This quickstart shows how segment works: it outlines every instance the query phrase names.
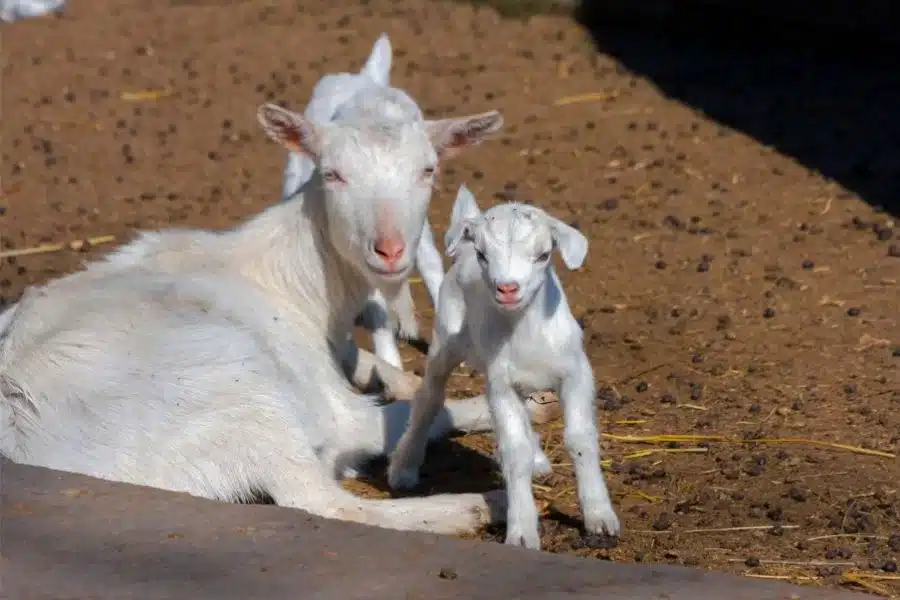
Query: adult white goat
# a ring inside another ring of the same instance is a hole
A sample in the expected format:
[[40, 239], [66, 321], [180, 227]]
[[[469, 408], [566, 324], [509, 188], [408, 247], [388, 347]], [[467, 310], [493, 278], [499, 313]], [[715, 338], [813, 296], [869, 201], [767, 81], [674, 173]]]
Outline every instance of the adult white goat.
[[[417, 103], [403, 90], [389, 86], [392, 52], [388, 35], [382, 34], [375, 43], [362, 69], [357, 73], [339, 73], [325, 75], [314, 87], [311, 99], [304, 112], [304, 117], [315, 124], [363, 118], [396, 121], [423, 121], [424, 117]], [[380, 291], [375, 289], [360, 315], [362, 324], [372, 332], [374, 352], [380, 358], [399, 369], [403, 367], [394, 331], [409, 340], [420, 336], [408, 279], [392, 301], [388, 302]], [[436, 303], [443, 275], [443, 265], [440, 251], [436, 247], [431, 227], [427, 217], [415, 255], [415, 264], [422, 277], [433, 303]], [[284, 174], [282, 201], [289, 201], [313, 175], [315, 165], [311, 159], [299, 152], [289, 152]]]
[[[409, 404], [400, 401], [384, 405], [352, 388], [336, 354], [373, 286], [390, 299], [411, 268], [410, 249], [419, 241], [438, 158], [482, 139], [503, 124], [499, 112], [436, 121], [387, 123], [362, 120], [320, 125], [272, 104], [260, 107], [258, 117], [269, 137], [312, 158], [318, 169], [300, 192], [303, 201], [279, 203], [230, 231], [172, 230], [146, 234], [82, 271], [29, 290], [0, 320], [0, 453], [14, 461], [225, 500], [247, 498], [254, 490], [269, 494], [277, 504], [305, 509], [314, 514], [404, 530], [467, 532], [503, 517], [504, 494], [498, 492], [384, 500], [361, 499], [343, 490], [335, 479], [368, 458], [389, 452], [407, 423]], [[449, 404], [430, 436], [442, 436], [451, 429], [490, 430], [488, 408], [482, 396]], [[354, 362], [354, 381], [379, 362], [371, 354], [339, 357]], [[374, 249], [386, 240], [402, 250], [387, 262]]]
[[446, 253], [455, 259], [441, 289], [423, 386], [413, 404], [411, 423], [401, 439], [389, 465], [389, 484], [394, 488], [408, 488], [417, 484], [419, 468], [423, 463], [428, 432], [444, 404], [444, 390], [449, 374], [463, 359], [486, 375], [488, 401], [498, 441], [501, 466], [509, 498], [506, 543], [540, 549], [537, 512], [531, 485], [532, 473], [549, 473], [551, 465], [540, 448], [525, 405], [527, 394], [549, 389], [559, 392], [563, 412], [565, 445], [573, 460], [586, 531], [618, 535], [619, 527], [599, 463], [599, 447], [595, 405], [595, 386], [591, 366], [583, 348], [583, 335], [570, 310], [561, 285], [550, 260], [553, 247], [558, 249], [567, 268], [578, 268], [586, 257], [588, 241], [580, 232], [534, 206], [517, 203], [500, 204], [482, 214], [470, 192], [463, 186], [458, 193], [446, 239]]

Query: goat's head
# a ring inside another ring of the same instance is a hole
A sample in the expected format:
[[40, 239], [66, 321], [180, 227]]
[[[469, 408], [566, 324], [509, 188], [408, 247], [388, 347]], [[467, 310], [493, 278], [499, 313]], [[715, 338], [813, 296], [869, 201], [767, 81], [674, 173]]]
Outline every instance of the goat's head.
[[556, 247], [568, 269], [577, 269], [582, 265], [587, 253], [588, 243], [586, 237], [576, 229], [532, 205], [520, 203], [510, 203], [497, 205], [482, 213], [478, 207], [474, 197], [464, 185], [458, 193], [445, 239], [446, 253], [455, 258], [464, 243], [470, 245], [494, 301], [502, 309], [513, 311], [526, 307], [546, 282], [552, 251]]
[[265, 104], [258, 109], [258, 119], [268, 136], [293, 151], [303, 153], [313, 160], [317, 168], [314, 184], [321, 185], [325, 196], [328, 232], [335, 250], [356, 267], [377, 287], [395, 284], [407, 276], [412, 268], [441, 159], [451, 156], [463, 148], [478, 143], [502, 126], [503, 120], [499, 112], [494, 111], [471, 116], [430, 121], [424, 120], [407, 121], [363, 119], [314, 124], [298, 114], [272, 104]]

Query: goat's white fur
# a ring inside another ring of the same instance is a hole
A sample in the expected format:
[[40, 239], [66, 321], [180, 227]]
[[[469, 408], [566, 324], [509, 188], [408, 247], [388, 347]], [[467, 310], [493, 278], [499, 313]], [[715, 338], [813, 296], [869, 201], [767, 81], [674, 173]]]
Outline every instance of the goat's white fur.
[[[472, 143], [498, 125], [498, 113], [448, 120], [388, 125], [366, 121], [318, 126], [276, 105], [263, 105], [258, 114], [267, 135], [314, 158], [318, 174], [324, 167], [341, 169], [348, 184], [332, 184], [315, 174], [298, 193], [303, 201], [279, 203], [230, 231], [170, 230], [145, 234], [84, 270], [27, 291], [19, 301], [0, 316], [0, 454], [14, 461], [229, 501], [267, 492], [278, 505], [302, 508], [314, 514], [397, 529], [444, 533], [467, 532], [502, 517], [503, 493], [443, 495], [410, 499], [366, 500], [344, 491], [337, 482], [342, 473], [392, 449], [408, 419], [409, 402], [383, 404], [354, 390], [339, 363], [344, 359], [377, 366], [378, 360], [364, 352], [349, 356], [346, 339], [354, 317], [375, 286], [389, 297], [397, 282], [378, 274], [371, 251], [370, 239], [387, 224], [412, 240], [421, 233], [431, 187], [422, 171], [447, 145]], [[489, 409], [483, 396], [449, 403], [429, 433], [433, 439], [455, 428], [466, 431], [490, 431]]]
[[[390, 86], [392, 51], [388, 35], [382, 34], [375, 43], [362, 69], [357, 73], [339, 73], [325, 75], [315, 86], [303, 116], [313, 122], [325, 123], [335, 120], [364, 117], [379, 119], [423, 120], [424, 116], [415, 101], [404, 91]], [[376, 288], [361, 313], [361, 323], [372, 332], [374, 352], [381, 359], [398, 368], [403, 366], [394, 331], [407, 339], [419, 338], [419, 330], [409, 283], [405, 281], [394, 301], [389, 303]], [[433, 303], [436, 303], [444, 273], [441, 253], [436, 247], [430, 223], [426, 220], [416, 253], [416, 266], [421, 275]], [[289, 201], [312, 175], [315, 167], [311, 159], [298, 152], [289, 152], [284, 174], [282, 201]]]
[[[509, 500], [506, 543], [540, 549], [537, 512], [531, 485], [531, 474], [550, 472], [550, 464], [529, 421], [525, 400], [534, 391], [553, 389], [559, 393], [565, 425], [564, 442], [573, 460], [586, 531], [618, 535], [619, 525], [599, 463], [599, 446], [595, 406], [595, 384], [590, 363], [583, 349], [583, 333], [572, 314], [550, 259], [552, 247], [558, 249], [568, 269], [579, 268], [587, 254], [587, 240], [580, 232], [531, 204], [504, 203], [481, 213], [471, 193], [463, 186], [458, 193], [446, 239], [447, 254], [455, 258], [441, 288], [423, 385], [413, 403], [411, 421], [391, 459], [388, 471], [389, 484], [395, 489], [415, 486], [425, 454], [427, 434], [444, 405], [446, 383], [451, 370], [464, 360], [486, 375], [488, 401], [498, 442], [499, 455]], [[518, 285], [518, 292], [502, 294], [497, 286]], [[500, 304], [503, 298], [514, 304]]]

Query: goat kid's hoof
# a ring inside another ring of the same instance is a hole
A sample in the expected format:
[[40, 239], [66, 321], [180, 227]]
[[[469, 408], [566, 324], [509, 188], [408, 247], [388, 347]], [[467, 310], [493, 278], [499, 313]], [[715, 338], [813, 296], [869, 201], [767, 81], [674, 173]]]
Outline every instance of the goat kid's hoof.
[[606, 505], [584, 510], [585, 530], [589, 533], [617, 537], [621, 530], [620, 522], [612, 506], [608, 504]]
[[527, 548], [533, 550], [540, 550], [541, 546], [541, 543], [538, 531], [536, 530], [527, 533], [521, 530], [515, 529], [508, 529], [505, 541], [505, 544]]
[[398, 325], [397, 333], [400, 338], [404, 340], [418, 340], [420, 335], [418, 322], [414, 319], [400, 319]]

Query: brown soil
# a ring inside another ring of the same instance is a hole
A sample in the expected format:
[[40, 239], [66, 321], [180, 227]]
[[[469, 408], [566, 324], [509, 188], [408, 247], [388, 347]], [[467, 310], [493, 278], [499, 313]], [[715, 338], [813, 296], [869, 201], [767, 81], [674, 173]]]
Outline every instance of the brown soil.
[[[325, 72], [358, 67], [379, 33], [387, 30], [395, 47], [394, 81], [410, 91], [433, 116], [501, 108], [508, 123], [504, 134], [447, 165], [431, 216], [441, 237], [458, 184], [469, 184], [484, 207], [510, 197], [534, 201], [578, 225], [592, 240], [586, 267], [562, 276], [576, 315], [582, 318], [598, 385], [598, 408], [604, 431], [615, 436], [697, 435], [724, 439], [638, 444], [611, 437], [602, 442], [625, 531], [615, 547], [581, 535], [572, 472], [555, 422], [542, 430], [556, 472], [536, 485], [536, 495], [547, 507], [543, 540], [546, 549], [609, 560], [670, 562], [753, 575], [789, 576], [813, 585], [850, 585], [847, 573], [895, 576], [900, 547], [897, 459], [812, 444], [816, 440], [890, 453], [900, 451], [898, 290], [900, 250], [891, 215], [871, 208], [851, 190], [663, 95], [651, 81], [626, 73], [609, 55], [596, 55], [581, 28], [562, 16], [503, 22], [492, 9], [418, 0], [366, 0], [353, 4], [313, 0], [222, 3], [210, 0], [73, 2], [63, 16], [4, 25], [3, 174], [0, 225], [3, 250], [105, 235], [125, 241], [135, 229], [173, 225], [222, 228], [242, 220], [277, 200], [285, 154], [258, 131], [254, 108], [267, 99], [302, 108], [315, 81]], [[495, 487], [499, 477], [485, 457], [492, 445], [488, 435], [441, 443], [429, 456], [422, 493]], [[24, 288], [76, 269], [86, 255], [66, 251], [5, 259], [0, 267], [2, 302], [14, 302]], [[454, 392], [483, 389], [481, 380], [464, 372], [452, 380]], [[135, 101], [121, 92], [162, 89], [171, 95]], [[384, 494], [383, 481], [352, 485], [363, 494]], [[415, 290], [427, 332], [429, 304], [423, 287]], [[887, 579], [869, 584], [900, 593], [899, 582]], [[421, 354], [407, 347], [410, 368], [421, 368]], [[597, 92], [588, 102], [558, 101]], [[806, 439], [803, 443], [753, 440]]]

